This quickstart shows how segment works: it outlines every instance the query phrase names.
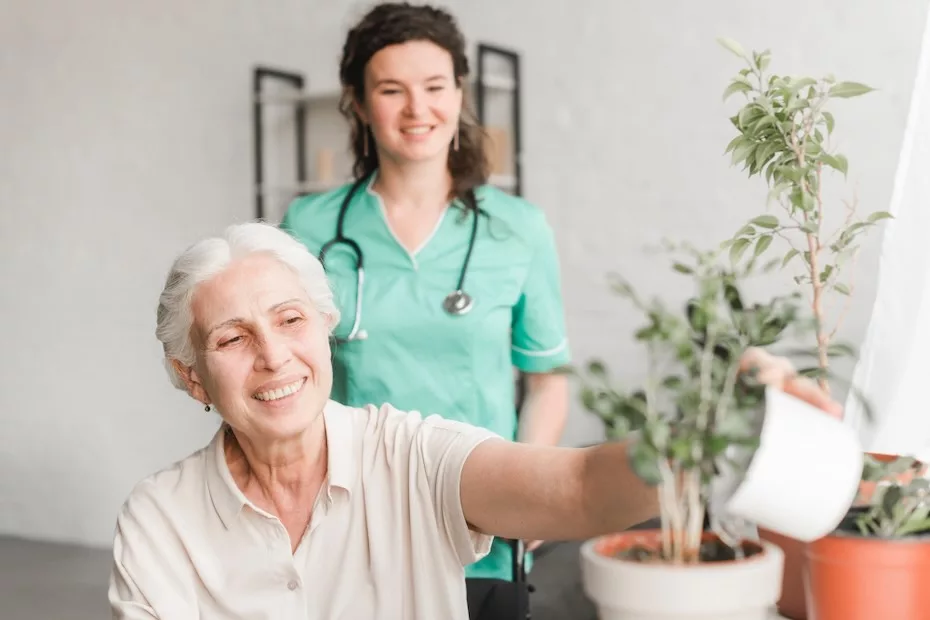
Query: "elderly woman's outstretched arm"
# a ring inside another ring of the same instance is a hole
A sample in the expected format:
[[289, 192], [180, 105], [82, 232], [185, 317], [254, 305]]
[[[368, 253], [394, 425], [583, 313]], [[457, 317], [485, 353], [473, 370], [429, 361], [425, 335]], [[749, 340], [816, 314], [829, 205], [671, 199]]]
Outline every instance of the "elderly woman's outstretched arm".
[[[508, 538], [558, 540], [582, 539], [623, 530], [659, 515], [658, 495], [655, 487], [648, 486], [632, 471], [626, 454], [627, 443], [616, 442], [583, 449], [538, 446], [491, 440], [477, 445], [463, 466], [461, 484], [461, 498], [464, 515], [470, 526], [478, 531]], [[833, 415], [841, 415], [840, 406], [810, 380], [796, 375], [787, 359], [774, 357], [759, 349], [750, 349], [743, 358], [742, 368], [757, 367], [760, 381], [774, 388], [781, 389]]]
[[627, 465], [626, 443], [610, 443], [583, 449], [551, 447], [490, 440], [476, 446], [463, 467], [461, 485], [463, 512], [470, 526], [478, 531], [508, 538], [559, 540], [581, 539], [623, 530], [660, 514], [656, 489], [643, 483]]

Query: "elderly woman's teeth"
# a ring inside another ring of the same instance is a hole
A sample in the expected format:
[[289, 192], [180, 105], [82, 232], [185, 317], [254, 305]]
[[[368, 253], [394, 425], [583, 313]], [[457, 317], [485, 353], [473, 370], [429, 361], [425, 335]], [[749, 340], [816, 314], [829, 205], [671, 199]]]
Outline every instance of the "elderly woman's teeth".
[[288, 385], [277, 389], [255, 394], [254, 398], [263, 401], [271, 401], [283, 398], [292, 394], [298, 391], [304, 382], [304, 378]]

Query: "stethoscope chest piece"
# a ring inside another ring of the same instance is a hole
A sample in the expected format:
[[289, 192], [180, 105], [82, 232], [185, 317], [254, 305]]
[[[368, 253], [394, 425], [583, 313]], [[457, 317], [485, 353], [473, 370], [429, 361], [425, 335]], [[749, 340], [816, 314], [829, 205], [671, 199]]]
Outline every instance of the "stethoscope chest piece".
[[443, 303], [443, 307], [446, 312], [453, 315], [465, 315], [471, 310], [474, 304], [473, 298], [465, 292], [461, 290], [456, 290], [445, 297]]

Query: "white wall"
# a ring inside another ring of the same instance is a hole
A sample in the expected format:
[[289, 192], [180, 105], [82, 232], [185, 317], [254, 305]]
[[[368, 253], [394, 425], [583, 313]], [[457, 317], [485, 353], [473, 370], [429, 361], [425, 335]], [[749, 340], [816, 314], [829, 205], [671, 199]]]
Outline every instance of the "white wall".
[[[334, 83], [344, 29], [359, 10], [337, 0], [254, 2], [227, 0], [147, 3], [89, 0], [80, 3], [11, 0], [0, 5], [0, 206], [0, 316], [6, 353], [0, 364], [0, 533], [108, 545], [116, 510], [135, 480], [202, 445], [214, 430], [215, 420], [167, 384], [153, 332], [155, 302], [170, 260], [186, 243], [252, 215], [250, 69], [258, 61], [305, 71], [313, 83]], [[720, 92], [739, 65], [713, 41], [717, 35], [733, 36], [751, 47], [774, 49], [776, 68], [791, 72], [828, 72], [873, 84], [880, 92], [837, 107], [838, 130], [865, 208], [882, 208], [889, 198], [927, 1], [911, 0], [880, 4], [866, 0], [783, 1], [779, 3], [577, 0], [568, 18], [534, 0], [459, 0], [449, 3], [470, 36], [523, 52], [526, 195], [545, 208], [555, 227], [562, 256], [570, 333], [577, 358], [604, 355], [624, 377], [639, 374], [639, 357], [629, 340], [631, 312], [605, 291], [604, 273], [614, 268], [637, 274], [652, 290], [672, 292], [676, 284], [663, 263], [643, 259], [642, 244], [666, 236], [716, 243], [761, 207], [762, 188], [743, 179], [721, 154], [730, 136]], [[848, 323], [850, 337], [861, 338], [874, 288], [874, 261], [864, 256], [861, 298]], [[573, 444], [600, 438], [593, 419], [576, 410], [564, 442]]]

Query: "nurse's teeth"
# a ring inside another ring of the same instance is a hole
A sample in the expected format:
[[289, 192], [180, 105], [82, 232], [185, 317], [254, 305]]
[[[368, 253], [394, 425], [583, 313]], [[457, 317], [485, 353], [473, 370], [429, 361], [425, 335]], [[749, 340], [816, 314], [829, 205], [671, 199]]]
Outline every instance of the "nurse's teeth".
[[426, 126], [424, 127], [418, 127], [406, 129], [404, 131], [405, 133], [416, 134], [424, 134], [430, 131], [430, 127]]
[[277, 389], [255, 394], [254, 397], [259, 400], [266, 401], [271, 401], [283, 398], [292, 394], [298, 391], [304, 382], [304, 378], [288, 385]]

